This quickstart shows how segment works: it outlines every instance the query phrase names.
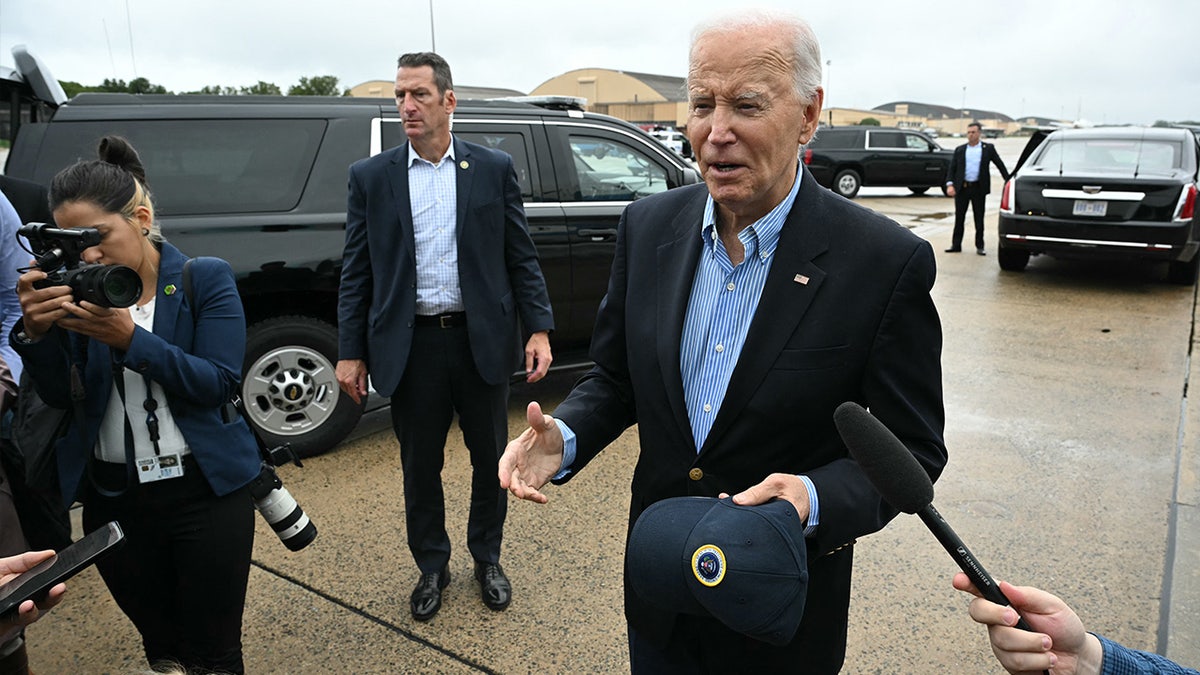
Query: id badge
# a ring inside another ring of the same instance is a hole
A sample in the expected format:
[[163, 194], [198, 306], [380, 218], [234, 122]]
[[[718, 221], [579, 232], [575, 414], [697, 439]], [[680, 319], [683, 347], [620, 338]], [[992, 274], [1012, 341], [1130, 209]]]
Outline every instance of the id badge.
[[184, 469], [181, 454], [175, 453], [143, 458], [136, 460], [139, 483], [144, 484], [183, 476]]

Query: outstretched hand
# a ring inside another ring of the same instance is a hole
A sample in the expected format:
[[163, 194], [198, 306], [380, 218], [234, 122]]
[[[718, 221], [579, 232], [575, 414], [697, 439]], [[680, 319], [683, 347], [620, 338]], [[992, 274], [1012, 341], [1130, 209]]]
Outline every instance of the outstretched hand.
[[[1019, 675], [1042, 673], [1047, 670], [1054, 675], [1093, 675], [1099, 673], [1104, 651], [1098, 639], [1087, 632], [1077, 614], [1060, 598], [1034, 587], [1016, 587], [1006, 582], [1000, 582], [1000, 589], [1009, 600], [1012, 606], [1002, 606], [983, 599], [964, 573], [959, 572], [953, 579], [955, 589], [976, 595], [969, 608], [970, 616], [977, 622], [987, 626], [993, 653], [1008, 672]], [[1014, 627], [1022, 616], [1035, 633]]]
[[529, 427], [516, 438], [508, 443], [499, 461], [498, 472], [501, 487], [509, 490], [515, 497], [545, 504], [549, 499], [539, 490], [559, 471], [562, 461], [564, 443], [562, 435], [553, 418], [543, 413], [538, 402], [530, 402], [527, 408], [527, 419]]

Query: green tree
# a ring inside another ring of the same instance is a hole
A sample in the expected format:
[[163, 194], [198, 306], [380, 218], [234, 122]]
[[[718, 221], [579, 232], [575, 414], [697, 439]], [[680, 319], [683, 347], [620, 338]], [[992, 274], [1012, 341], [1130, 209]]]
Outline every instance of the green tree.
[[91, 91], [95, 88], [83, 85], [77, 82], [60, 80], [59, 83], [67, 97], [71, 98], [78, 94], [84, 92]]
[[105, 78], [102, 83], [93, 89], [93, 91], [106, 92], [111, 92], [124, 93], [128, 91], [128, 84], [123, 80]]
[[204, 95], [220, 95], [227, 96], [236, 95], [239, 93], [237, 88], [229, 86], [213, 85], [208, 85], [195, 92], [190, 92], [192, 93]]
[[280, 87], [272, 83], [260, 81], [253, 85], [248, 87], [244, 86], [240, 88], [239, 93], [246, 95], [272, 95], [277, 96], [282, 94]]
[[881, 126], [881, 122], [875, 118], [869, 117], [862, 119], [859, 123], [859, 125], [866, 126]]
[[290, 96], [301, 95], [324, 96], [337, 96], [341, 93], [338, 88], [338, 79], [336, 76], [324, 75], [310, 78], [306, 77], [301, 77], [299, 83], [290, 87], [287, 93]]
[[141, 94], [164, 94], [169, 93], [164, 86], [151, 83], [146, 77], [139, 77], [129, 82], [128, 89], [128, 93]]

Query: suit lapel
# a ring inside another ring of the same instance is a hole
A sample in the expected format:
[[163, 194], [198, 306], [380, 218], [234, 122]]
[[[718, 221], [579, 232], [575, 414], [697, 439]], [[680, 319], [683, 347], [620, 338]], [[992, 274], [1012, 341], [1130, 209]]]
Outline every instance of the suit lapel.
[[405, 143], [392, 150], [393, 155], [387, 169], [388, 180], [396, 210], [396, 215], [399, 226], [400, 234], [399, 238], [402, 245], [403, 259], [415, 266], [415, 247], [414, 230], [408, 176], [408, 163], [409, 143]]
[[[164, 245], [162, 252], [157, 283], [158, 287], [155, 291], [155, 307], [153, 332], [167, 342], [173, 344], [178, 315], [182, 308], [182, 299], [184, 295], [182, 288], [182, 274], [183, 256]], [[195, 277], [196, 271], [194, 264], [191, 270], [193, 294], [200, 286]], [[192, 297], [189, 302], [198, 302], [198, 298]]]
[[828, 229], [833, 225], [825, 219], [821, 189], [805, 169], [800, 190], [784, 225], [761, 296], [720, 409], [701, 451], [712, 447], [740, 414], [761, 383], [789, 339], [793, 335], [824, 280], [826, 272], [815, 264], [813, 259], [828, 249]]
[[685, 438], [692, 439], [693, 435], [685, 401], [680, 368], [680, 349], [683, 325], [692, 285], [702, 246], [700, 227], [708, 192], [698, 189], [694, 198], [676, 214], [671, 225], [672, 239], [656, 250], [656, 266], [660, 270], [657, 301], [657, 353], [668, 399], [675, 419]]
[[455, 151], [456, 199], [456, 241], [461, 243], [466, 223], [466, 216], [474, 182], [473, 177], [475, 170], [475, 165], [468, 146], [457, 139], [453, 137]]

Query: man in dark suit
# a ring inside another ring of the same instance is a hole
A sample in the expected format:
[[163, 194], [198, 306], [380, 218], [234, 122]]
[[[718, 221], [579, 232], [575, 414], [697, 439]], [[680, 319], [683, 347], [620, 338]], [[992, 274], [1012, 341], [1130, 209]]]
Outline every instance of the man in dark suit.
[[955, 199], [955, 221], [951, 246], [945, 252], [960, 252], [964, 231], [966, 208], [970, 205], [975, 223], [975, 243], [978, 256], [986, 255], [984, 236], [984, 221], [986, 197], [990, 192], [991, 181], [989, 164], [995, 164], [1006, 182], [1010, 175], [993, 144], [980, 141], [981, 125], [976, 121], [968, 125], [967, 135], [968, 143], [958, 146], [953, 154], [946, 178], [947, 194]]
[[43, 185], [22, 179], [0, 175], [0, 190], [15, 209], [22, 224], [33, 222], [52, 223], [53, 219], [49, 208], [47, 188]]
[[409, 141], [350, 167], [346, 240], [339, 298], [339, 384], [356, 402], [366, 395], [368, 372], [378, 394], [391, 397], [391, 415], [401, 449], [408, 544], [422, 574], [409, 603], [414, 619], [430, 620], [441, 606], [441, 592], [449, 582], [450, 541], [446, 532], [441, 474], [446, 434], [456, 411], [474, 469], [467, 540], [484, 603], [493, 610], [505, 610], [511, 598], [511, 586], [498, 562], [508, 495], [500, 488], [493, 469], [507, 436], [508, 377], [520, 366], [519, 320], [531, 335], [524, 349], [527, 381], [541, 380], [552, 361], [548, 335], [554, 324], [546, 287], [528, 230], [511, 156], [452, 137], [449, 120], [456, 104], [448, 63], [435, 53], [417, 53], [400, 56], [394, 94]]
[[638, 424], [641, 452], [632, 480], [630, 526], [650, 504], [673, 496], [730, 494], [738, 505], [757, 505], [775, 498], [791, 501], [805, 527], [810, 577], [804, 619], [790, 644], [778, 647], [738, 634], [714, 619], [675, 613], [647, 604], [625, 585], [632, 672], [838, 672], [844, 658], [854, 540], [881, 528], [895, 515], [849, 455], [831, 420], [837, 404], [852, 400], [866, 406], [898, 436], [934, 478], [946, 462], [940, 364], [941, 328], [930, 294], [936, 271], [931, 247], [906, 229], [819, 186], [798, 160], [799, 149], [816, 131], [823, 99], [819, 45], [805, 22], [743, 12], [698, 28], [690, 55], [688, 132], [705, 183], [635, 201], [623, 213], [608, 291], [599, 311], [591, 351], [595, 365], [550, 417], [535, 402], [528, 405], [529, 428], [508, 445], [498, 467], [501, 483], [517, 496], [544, 504], [543, 485], [568, 481], [630, 425]]

